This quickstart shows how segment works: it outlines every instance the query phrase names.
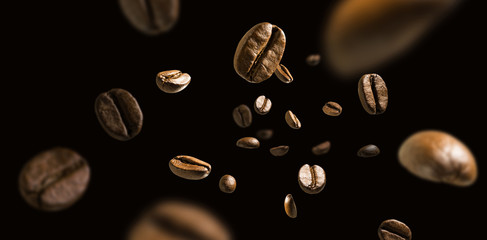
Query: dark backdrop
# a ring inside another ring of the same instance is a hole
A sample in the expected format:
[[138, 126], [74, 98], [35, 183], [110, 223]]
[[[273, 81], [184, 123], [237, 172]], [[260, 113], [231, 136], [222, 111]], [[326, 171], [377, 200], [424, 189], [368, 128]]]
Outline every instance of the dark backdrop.
[[[302, 239], [309, 237], [324, 239], [378, 239], [376, 229], [384, 219], [395, 218], [408, 224], [416, 239], [474, 239], [482, 236], [484, 224], [479, 221], [485, 216], [484, 142], [481, 138], [485, 133], [485, 92], [481, 86], [485, 81], [485, 39], [482, 35], [485, 25], [485, 13], [480, 1], [465, 1], [412, 50], [387, 66], [376, 71], [384, 78], [389, 89], [389, 107], [383, 115], [371, 116], [363, 110], [358, 99], [356, 87], [358, 77], [343, 82], [327, 68], [307, 66], [305, 62], [306, 55], [319, 52], [322, 23], [335, 1], [300, 1], [289, 3], [278, 1], [182, 1], [180, 20], [170, 32], [156, 37], [147, 37], [134, 30], [122, 16], [117, 1], [75, 1], [22, 3], [7, 9], [9, 20], [4, 22], [5, 58], [2, 92], [2, 118], [4, 130], [4, 177], [6, 185], [2, 198], [14, 203], [4, 206], [8, 221], [6, 229], [14, 234], [10, 239], [122, 239], [131, 223], [143, 209], [158, 199], [172, 197], [188, 199], [209, 207], [230, 226], [236, 239]], [[72, 207], [62, 212], [46, 213], [32, 209], [22, 199], [17, 189], [17, 178], [22, 165], [36, 153], [55, 146], [65, 146], [77, 151], [88, 160], [92, 170], [91, 182], [85, 196]], [[478, 180], [472, 187], [460, 188], [423, 181], [413, 176], [400, 166], [397, 159], [397, 149], [405, 138], [416, 131], [433, 128], [450, 132], [468, 145], [476, 157], [480, 171]], [[233, 55], [238, 42], [248, 29], [264, 20], [282, 27], [288, 39], [283, 61], [293, 74], [295, 81], [287, 86], [274, 76], [261, 84], [251, 84], [238, 77], [233, 68]], [[140, 134], [130, 141], [122, 142], [110, 138], [100, 127], [93, 110], [94, 100], [98, 94], [115, 87], [127, 89], [137, 98], [144, 115], [144, 125]], [[193, 155], [212, 164], [213, 170], [205, 180], [193, 181], [178, 178], [169, 171], [168, 160], [179, 154]], [[256, 97], [264, 94], [274, 102], [270, 114], [263, 116], [255, 114], [251, 127], [242, 130], [232, 120], [232, 109], [242, 103], [251, 106]], [[298, 187], [297, 171], [304, 163], [321, 165], [328, 175], [325, 189], [319, 195], [308, 195]], [[160, 92], [155, 83], [155, 75], [161, 70], [179, 69], [192, 75], [191, 84], [184, 91], [173, 95]], [[262, 142], [259, 150], [238, 149], [234, 142], [241, 137], [254, 135], [259, 128], [274, 128], [275, 134], [271, 140]], [[233, 194], [223, 194], [218, 187], [219, 178], [226, 173], [235, 176], [239, 185]], [[380, 147], [381, 155], [368, 159], [359, 159], [355, 154], [359, 147], [372, 143]], [[287, 193], [293, 194], [298, 208], [298, 218], [290, 219], [284, 213], [283, 202]], [[328, 117], [320, 109], [328, 100], [342, 104], [343, 112], [340, 117]], [[302, 129], [294, 130], [285, 125], [284, 114], [290, 108], [302, 122]], [[326, 140], [331, 140], [331, 151], [323, 156], [313, 156], [311, 146]], [[287, 155], [279, 158], [271, 156], [268, 148], [286, 143], [291, 149]]]

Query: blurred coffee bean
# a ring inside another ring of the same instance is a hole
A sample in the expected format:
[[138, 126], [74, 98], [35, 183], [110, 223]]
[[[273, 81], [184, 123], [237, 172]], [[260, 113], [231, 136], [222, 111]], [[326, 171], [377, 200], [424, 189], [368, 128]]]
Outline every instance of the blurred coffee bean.
[[272, 138], [273, 134], [274, 133], [272, 129], [261, 129], [256, 132], [256, 137], [261, 140], [268, 140]]
[[250, 109], [247, 105], [243, 104], [242, 104], [233, 109], [233, 118], [235, 122], [239, 127], [244, 128], [248, 127], [251, 125], [252, 121], [252, 114]]
[[308, 56], [307, 55], [306, 62], [309, 66], [316, 66], [320, 63], [321, 59], [321, 56], [318, 54], [312, 54]]
[[270, 153], [274, 156], [284, 156], [289, 150], [289, 146], [285, 145], [281, 145], [281, 146], [274, 147], [269, 149]]
[[120, 8], [127, 19], [133, 27], [142, 33], [149, 35], [155, 35], [169, 31], [178, 20], [179, 12], [179, 0], [119, 0]]
[[331, 145], [330, 141], [326, 141], [312, 147], [312, 153], [315, 155], [322, 155], [328, 153], [331, 147]]

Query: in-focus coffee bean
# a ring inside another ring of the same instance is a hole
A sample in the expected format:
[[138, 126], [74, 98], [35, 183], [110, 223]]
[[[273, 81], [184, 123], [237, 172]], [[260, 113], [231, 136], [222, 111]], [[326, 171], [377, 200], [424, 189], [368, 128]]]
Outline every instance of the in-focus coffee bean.
[[366, 112], [372, 115], [375, 115], [384, 113], [387, 107], [388, 103], [388, 90], [384, 81], [378, 74], [364, 74], [360, 79], [358, 85], [358, 93], [360, 101], [362, 105]]
[[143, 123], [143, 115], [136, 99], [127, 91], [123, 89], [116, 88], [100, 94], [96, 99], [95, 104], [95, 112], [100, 124], [107, 134], [116, 139], [122, 141], [127, 141], [138, 135], [141, 130]]
[[289, 149], [289, 146], [285, 145], [280, 145], [282, 146], [277, 146], [269, 149], [270, 153], [274, 156], [283, 156], [288, 153]]
[[311, 149], [313, 154], [316, 155], [322, 155], [328, 153], [331, 147], [331, 145], [330, 141], [326, 141], [321, 143], [317, 145], [316, 145]]
[[318, 54], [313, 54], [309, 55], [306, 59], [306, 63], [310, 66], [316, 66], [320, 63], [321, 59], [321, 56]]
[[294, 113], [292, 111], [288, 110], [285, 114], [285, 120], [288, 126], [292, 128], [293, 129], [300, 129], [301, 127], [301, 123]]
[[309, 194], [316, 194], [322, 191], [325, 186], [326, 182], [326, 177], [325, 172], [320, 166], [316, 165], [311, 166], [305, 163], [300, 169], [298, 175], [298, 181], [299, 185], [303, 191]]
[[232, 193], [235, 191], [237, 183], [236, 184], [236, 179], [232, 176], [227, 174], [227, 175], [222, 176], [219, 182], [219, 187], [222, 192], [227, 193]]
[[477, 180], [477, 166], [475, 158], [467, 146], [458, 139], [451, 135], [445, 132], [434, 130], [424, 130], [415, 133], [407, 138], [401, 145], [398, 152], [399, 161], [401, 165], [414, 175], [423, 179], [435, 182], [445, 183], [457, 186], [464, 187], [472, 185]]
[[194, 157], [185, 155], [180, 155], [175, 157], [169, 161], [169, 168], [175, 175], [185, 179], [192, 180], [198, 180], [206, 178], [210, 174], [211, 170], [211, 165], [206, 162]]
[[127, 19], [134, 28], [143, 33], [149, 35], [155, 35], [169, 31], [177, 21], [179, 16], [179, 0], [119, 0], [120, 8]]
[[19, 176], [19, 189], [22, 196], [30, 206], [43, 211], [58, 211], [68, 208], [80, 199], [86, 190], [90, 179], [90, 169], [86, 160], [76, 152], [70, 149], [62, 147], [56, 147], [37, 154], [24, 165]]
[[296, 218], [297, 216], [297, 208], [294, 200], [291, 194], [287, 194], [285, 198], [284, 205], [284, 209], [288, 217], [292, 218]]
[[233, 109], [233, 118], [235, 122], [239, 127], [244, 128], [248, 127], [251, 125], [252, 121], [252, 114], [250, 108], [246, 105], [244, 104], [242, 104]]
[[256, 132], [256, 137], [261, 140], [267, 140], [271, 139], [274, 133], [275, 132], [271, 129], [261, 129]]
[[410, 240], [412, 239], [412, 235], [411, 231], [407, 225], [397, 220], [393, 219], [388, 219], [390, 220], [386, 220], [381, 223], [378, 229], [378, 233], [380, 240]]
[[237, 47], [234, 57], [234, 66], [236, 73], [249, 82], [254, 83], [259, 83], [268, 79], [274, 73], [282, 58], [286, 43], [285, 33], [278, 27], [269, 23], [264, 22], [256, 25], [247, 32], [240, 41]]
[[248, 149], [254, 149], [259, 148], [260, 144], [260, 143], [257, 138], [251, 137], [244, 137], [237, 140], [236, 145], [238, 147]]
[[275, 72], [274, 73], [278, 78], [280, 80], [285, 83], [291, 83], [293, 80], [293, 78], [290, 72], [283, 64], [279, 64], [277, 67]]
[[272, 104], [271, 100], [263, 95], [260, 95], [255, 101], [254, 105], [254, 109], [258, 114], [263, 115], [267, 114], [270, 110], [272, 106]]
[[186, 73], [182, 73], [181, 71], [177, 70], [170, 70], [166, 71], [163, 71], [158, 73], [156, 77], [156, 83], [160, 90], [167, 93], [176, 93], [181, 91], [185, 89], [189, 84], [191, 80], [191, 79], [190, 75]]
[[377, 156], [380, 152], [380, 149], [375, 145], [370, 144], [365, 146], [364, 146], [358, 150], [357, 155], [358, 157], [362, 157], [365, 158]]
[[339, 104], [335, 102], [329, 101], [322, 107], [322, 110], [326, 115], [331, 116], [339, 116], [341, 113], [342, 112], [342, 108]]

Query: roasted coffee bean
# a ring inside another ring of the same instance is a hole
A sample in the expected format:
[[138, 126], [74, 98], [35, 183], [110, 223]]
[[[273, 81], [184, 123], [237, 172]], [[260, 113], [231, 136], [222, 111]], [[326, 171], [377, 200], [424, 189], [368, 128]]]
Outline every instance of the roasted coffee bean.
[[377, 146], [370, 144], [359, 149], [356, 156], [365, 158], [377, 156], [380, 152], [380, 150]]
[[387, 107], [388, 103], [388, 91], [385, 83], [383, 79], [377, 74], [364, 74], [360, 79], [358, 85], [358, 92], [361, 103], [363, 107], [369, 114], [374, 115], [380, 114], [384, 113]]
[[141, 130], [143, 122], [143, 117], [142, 112], [135, 98], [126, 90], [115, 88], [107, 92], [101, 93], [97, 98], [95, 102], [95, 112], [99, 122], [102, 127], [107, 133], [107, 134], [116, 139], [122, 141], [127, 141], [138, 135]]
[[330, 101], [331, 102], [327, 102], [322, 108], [322, 110], [326, 115], [331, 116], [338, 116], [341, 114], [342, 110], [342, 108], [338, 103]]
[[85, 159], [73, 150], [62, 147], [56, 147], [40, 153], [35, 156], [24, 165], [19, 176], [19, 187], [21, 195], [29, 205], [37, 209], [45, 211], [58, 211], [68, 208], [80, 199], [86, 190], [90, 179], [90, 169]]
[[160, 90], [161, 90], [167, 93], [176, 93], [181, 91], [186, 88], [189, 84], [191, 80], [191, 79], [190, 75], [186, 73], [182, 73], [181, 71], [177, 70], [169, 70], [167, 71], [163, 71], [158, 73], [156, 77], [156, 83]]
[[272, 129], [261, 129], [256, 132], [256, 137], [261, 140], [268, 140], [272, 138], [273, 134], [274, 133]]
[[169, 161], [169, 168], [175, 175], [185, 179], [192, 180], [198, 180], [206, 178], [210, 174], [211, 170], [211, 166], [210, 164], [199, 159], [191, 156], [184, 155], [180, 155], [175, 157]]
[[232, 193], [235, 191], [236, 187], [236, 179], [232, 176], [227, 174], [227, 175], [222, 176], [219, 182], [219, 187], [222, 192], [227, 193]]
[[306, 59], [306, 63], [310, 66], [316, 66], [320, 63], [321, 59], [321, 56], [318, 54], [313, 54], [309, 55]]
[[254, 83], [259, 83], [269, 78], [274, 73], [282, 58], [286, 43], [285, 33], [278, 27], [267, 22], [263, 22], [256, 25], [247, 32], [240, 41], [237, 47], [234, 57], [234, 67], [237, 73], [243, 78], [249, 82]]
[[289, 127], [293, 128], [294, 129], [300, 129], [301, 127], [301, 123], [297, 117], [291, 112], [293, 111], [288, 110], [285, 114], [285, 120]]
[[281, 146], [274, 147], [269, 150], [272, 155], [275, 156], [284, 156], [289, 150], [289, 146], [285, 145], [281, 145]]
[[179, 12], [179, 0], [119, 0], [120, 7], [123, 13], [132, 26], [142, 33], [149, 35], [155, 35], [169, 31], [178, 20]]
[[151, 208], [144, 212], [131, 228], [128, 234], [127, 240], [179, 240], [183, 239], [192, 240], [228, 240], [232, 239], [230, 232], [225, 224], [219, 219], [209, 210], [198, 204], [183, 200], [177, 199], [173, 200], [165, 200], [160, 202]]
[[243, 104], [242, 104], [238, 106], [233, 110], [233, 118], [235, 122], [239, 127], [244, 128], [248, 127], [251, 125], [252, 121], [252, 114], [250, 109], [247, 105]]
[[300, 168], [298, 175], [298, 181], [299, 185], [303, 191], [309, 194], [316, 194], [322, 191], [326, 183], [326, 179], [325, 172], [319, 165], [313, 165], [311, 168], [307, 163]]
[[254, 105], [254, 109], [258, 114], [263, 115], [267, 114], [270, 110], [272, 106], [272, 104], [271, 100], [263, 95], [260, 95], [255, 101]]
[[331, 145], [330, 141], [325, 141], [313, 147], [312, 148], [312, 153], [316, 155], [322, 155], [328, 153], [330, 149]]
[[388, 219], [390, 220], [386, 220], [381, 223], [378, 229], [378, 233], [380, 240], [410, 240], [412, 239], [412, 235], [411, 231], [407, 225], [397, 220], [393, 219]]
[[398, 154], [400, 164], [411, 173], [416, 176], [423, 179], [435, 182], [445, 183], [457, 186], [464, 187], [472, 185], [477, 180], [477, 166], [475, 158], [467, 146], [455, 137], [445, 132], [434, 130], [422, 130], [410, 136], [401, 144]]
[[291, 194], [287, 194], [287, 195], [285, 198], [284, 205], [284, 209], [288, 217], [292, 218], [296, 218], [297, 216], [297, 208], [294, 200]]
[[255, 149], [259, 147], [260, 146], [260, 142], [256, 138], [252, 137], [243, 137], [236, 142], [236, 146], [247, 149]]
[[275, 72], [274, 73], [282, 82], [287, 83], [291, 83], [293, 80], [293, 78], [291, 74], [287, 68], [284, 65], [280, 64], [277, 67]]

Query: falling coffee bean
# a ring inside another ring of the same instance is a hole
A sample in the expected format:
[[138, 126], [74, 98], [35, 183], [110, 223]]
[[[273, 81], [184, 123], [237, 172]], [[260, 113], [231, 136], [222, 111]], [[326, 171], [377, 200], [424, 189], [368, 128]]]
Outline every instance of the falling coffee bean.
[[103, 129], [112, 137], [121, 141], [127, 141], [138, 135], [141, 130], [143, 122], [143, 117], [142, 112], [135, 98], [126, 90], [116, 88], [106, 92], [102, 93], [96, 98], [95, 105], [95, 112], [99, 122]]
[[260, 95], [255, 101], [254, 105], [254, 109], [258, 114], [263, 115], [267, 114], [270, 110], [272, 106], [272, 104], [271, 100], [263, 95]]
[[278, 27], [267, 22], [263, 22], [256, 25], [249, 30], [242, 38], [238, 44], [234, 57], [234, 66], [236, 73], [249, 82], [254, 83], [259, 83], [266, 80], [273, 75], [282, 58], [286, 43], [285, 33]]
[[181, 91], [186, 88], [189, 84], [191, 80], [191, 79], [190, 75], [186, 73], [182, 73], [181, 71], [177, 70], [170, 70], [166, 71], [163, 71], [158, 73], [156, 77], [156, 83], [160, 90], [167, 93], [176, 93]]
[[85, 159], [73, 150], [62, 147], [56, 147], [40, 153], [35, 156], [23, 166], [19, 176], [19, 187], [21, 195], [29, 205], [37, 209], [45, 211], [58, 211], [68, 208], [80, 199], [86, 190], [90, 179], [90, 169]]
[[316, 194], [322, 191], [325, 186], [326, 180], [325, 171], [319, 166], [314, 164], [311, 168], [307, 163], [300, 168], [298, 175], [298, 181], [299, 185], [303, 191], [309, 194]]
[[321, 56], [318, 54], [313, 54], [309, 55], [306, 59], [306, 63], [310, 66], [316, 66], [320, 63], [321, 59]]
[[381, 223], [378, 229], [378, 233], [380, 240], [411, 240], [412, 238], [412, 234], [408, 226], [405, 224], [397, 220], [393, 219], [388, 219], [390, 220], [386, 220]]
[[328, 153], [331, 147], [331, 145], [330, 141], [325, 141], [311, 148], [313, 154], [316, 155], [322, 155]]
[[374, 115], [380, 114], [384, 113], [387, 107], [388, 103], [388, 90], [384, 81], [378, 74], [364, 74], [360, 79], [358, 85], [358, 92], [361, 103], [363, 107], [369, 114]]
[[180, 155], [175, 157], [169, 161], [169, 168], [175, 175], [185, 179], [192, 180], [198, 180], [206, 178], [210, 174], [211, 170], [211, 166], [210, 164], [199, 159], [191, 156], [184, 155]]
[[255, 149], [259, 147], [260, 146], [260, 142], [256, 138], [252, 137], [243, 137], [236, 142], [236, 146], [241, 147], [239, 148], [251, 149]]
[[236, 187], [236, 180], [233, 176], [229, 175], [226, 175], [222, 176], [219, 182], [219, 187], [222, 192], [227, 193], [232, 193], [235, 191]]
[[377, 146], [370, 144], [359, 149], [356, 156], [365, 158], [377, 156], [380, 152], [380, 150]]
[[297, 117], [291, 112], [293, 111], [288, 110], [285, 114], [285, 120], [287, 124], [287, 125], [293, 129], [300, 129], [301, 127], [301, 123]]
[[252, 121], [252, 114], [250, 109], [247, 105], [243, 104], [242, 104], [238, 106], [233, 110], [233, 118], [235, 122], [239, 127], [244, 128], [248, 127], [251, 125]]
[[289, 146], [285, 145], [281, 145], [281, 146], [274, 147], [269, 149], [270, 153], [274, 156], [284, 156], [289, 150]]
[[326, 115], [331, 116], [338, 116], [341, 114], [342, 110], [342, 108], [338, 103], [330, 101], [331, 102], [327, 102], [322, 108], [322, 110]]
[[294, 200], [291, 194], [287, 194], [285, 198], [284, 205], [284, 209], [288, 217], [292, 218], [296, 218], [297, 216], [297, 208]]
[[277, 67], [276, 71], [274, 73], [278, 78], [280, 80], [285, 83], [291, 83], [293, 80], [293, 78], [291, 74], [287, 68], [284, 65], [280, 64]]
[[268, 140], [272, 138], [273, 134], [274, 133], [272, 129], [261, 129], [256, 132], [256, 137], [261, 140]]
[[178, 20], [179, 12], [179, 0], [119, 0], [120, 7], [123, 13], [132, 26], [142, 33], [149, 35], [155, 35], [169, 31]]

